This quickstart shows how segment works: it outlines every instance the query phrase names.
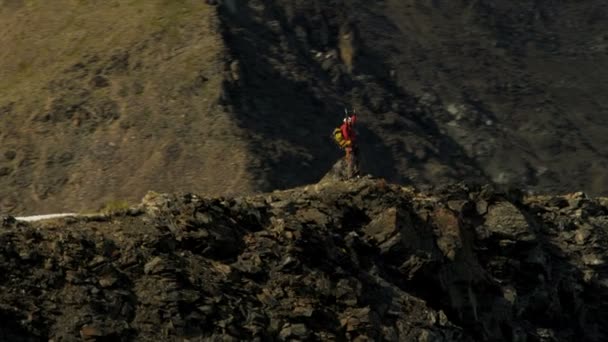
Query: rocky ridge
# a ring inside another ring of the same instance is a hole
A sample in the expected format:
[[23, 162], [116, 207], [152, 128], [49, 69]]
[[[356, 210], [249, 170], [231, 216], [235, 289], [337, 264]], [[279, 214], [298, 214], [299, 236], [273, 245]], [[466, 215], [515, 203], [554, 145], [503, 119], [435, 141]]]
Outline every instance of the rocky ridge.
[[561, 196], [524, 196], [518, 191], [500, 191], [489, 186], [455, 185], [423, 192], [416, 189], [389, 184], [382, 179], [368, 177], [350, 181], [326, 181], [298, 188], [245, 197], [203, 197], [187, 193], [169, 195], [149, 192], [138, 206], [106, 216], [67, 218], [32, 223], [18, 222], [10, 217], [3, 218], [0, 234], [0, 289], [0, 340], [21, 341], [110, 341], [281, 341], [285, 340], [392, 341], [600, 341], [608, 339], [607, 321], [608, 277], [606, 262], [608, 200], [578, 193]]

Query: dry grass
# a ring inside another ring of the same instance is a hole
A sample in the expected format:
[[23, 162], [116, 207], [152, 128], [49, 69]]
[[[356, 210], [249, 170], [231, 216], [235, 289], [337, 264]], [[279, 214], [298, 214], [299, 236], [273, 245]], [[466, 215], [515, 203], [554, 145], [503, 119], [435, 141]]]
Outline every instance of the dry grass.
[[105, 203], [100, 211], [103, 214], [110, 215], [118, 213], [126, 212], [131, 206], [127, 200], [112, 200]]
[[195, 15], [208, 15], [209, 8], [200, 1], [188, 0], [153, 0], [149, 1], [137, 0], [125, 1], [119, 0], [99, 2], [82, 0], [78, 1], [58, 0], [54, 1], [31, 0], [15, 2], [23, 5], [0, 7], [0, 20], [6, 29], [4, 34], [0, 35], [0, 44], [3, 48], [0, 54], [0, 83], [1, 96], [17, 100], [26, 92], [37, 94], [45, 84], [59, 75], [67, 68], [81, 61], [84, 55], [103, 55], [119, 48], [127, 48], [136, 44], [151, 33], [167, 31], [169, 44], [161, 48], [160, 53], [165, 53], [174, 46], [183, 44], [185, 37], [180, 36], [180, 30], [190, 21], [196, 20]]
[[[4, 29], [0, 33], [0, 151], [0, 166], [15, 170], [8, 176], [0, 178], [0, 211], [18, 213], [27, 208], [28, 212], [80, 211], [98, 207], [114, 198], [137, 202], [150, 189], [166, 192], [183, 191], [217, 194], [250, 190], [249, 179], [243, 173], [248, 161], [247, 147], [241, 131], [218, 103], [224, 67], [224, 47], [218, 28], [218, 20], [214, 8], [199, 0], [111, 0], [102, 2], [89, 0], [22, 0], [0, 1], [0, 20]], [[106, 87], [94, 87], [91, 82], [96, 75], [104, 77], [108, 83]], [[7, 161], [2, 155], [8, 151], [16, 152], [16, 158]], [[12, 108], [8, 114], [2, 115], [2, 107]]]

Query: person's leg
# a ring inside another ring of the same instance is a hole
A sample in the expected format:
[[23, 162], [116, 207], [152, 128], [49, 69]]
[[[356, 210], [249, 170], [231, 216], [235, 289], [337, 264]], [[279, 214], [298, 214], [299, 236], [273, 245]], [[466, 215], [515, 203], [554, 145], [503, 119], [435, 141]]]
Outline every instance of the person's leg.
[[346, 170], [346, 179], [351, 179], [353, 176], [354, 171], [353, 166], [353, 152], [351, 148], [346, 148], [346, 154], [345, 158], [346, 166], [345, 164]]
[[353, 148], [351, 159], [352, 159], [352, 170], [353, 168], [352, 176], [354, 177], [359, 176], [360, 171], [360, 167], [359, 162], [360, 161], [359, 156], [359, 150], [356, 146], [355, 148]]

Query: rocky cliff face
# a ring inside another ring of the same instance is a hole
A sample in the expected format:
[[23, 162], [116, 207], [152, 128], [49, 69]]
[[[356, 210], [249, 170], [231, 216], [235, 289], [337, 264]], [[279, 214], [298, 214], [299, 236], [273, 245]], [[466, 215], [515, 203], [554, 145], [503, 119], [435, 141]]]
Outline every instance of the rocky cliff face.
[[209, 198], [188, 194], [168, 195], [148, 193], [139, 206], [108, 216], [62, 219], [26, 224], [6, 216], [0, 231], [0, 319], [0, 339], [9, 341], [70, 340], [158, 341], [315, 340], [363, 341], [370, 340], [403, 341], [605, 341], [608, 337], [608, 274], [606, 265], [608, 234], [608, 199], [587, 197], [581, 193], [553, 197], [523, 196], [518, 192], [460, 185], [423, 192], [390, 184], [381, 179], [364, 178], [345, 182], [327, 182], [250, 197]]
[[361, 111], [362, 154], [367, 172], [404, 184], [433, 184], [458, 182], [464, 179], [515, 185], [544, 192], [569, 192], [582, 190], [600, 195], [606, 187], [606, 108], [607, 51], [608, 7], [605, 2], [596, 0], [576, 3], [523, 1], [515, 5], [509, 0], [486, 1], [348, 0], [250, 0], [230, 10], [220, 10], [228, 52], [239, 64], [239, 82], [229, 82], [227, 94], [235, 116], [242, 126], [255, 129], [252, 146], [267, 146], [254, 150], [262, 166], [251, 171], [268, 180], [273, 187], [290, 187], [318, 180], [335, 160], [322, 139], [315, 139], [320, 128], [335, 125], [344, 104], [355, 106]]

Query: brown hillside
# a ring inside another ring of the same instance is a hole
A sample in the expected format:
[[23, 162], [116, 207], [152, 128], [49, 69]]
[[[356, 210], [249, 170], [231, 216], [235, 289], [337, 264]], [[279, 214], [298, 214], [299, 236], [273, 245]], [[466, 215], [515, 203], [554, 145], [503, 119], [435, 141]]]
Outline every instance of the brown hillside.
[[195, 189], [207, 193], [243, 192], [252, 188], [243, 168], [247, 165], [247, 146], [238, 137], [243, 135], [218, 104], [224, 69], [223, 54], [224, 46], [218, 31], [218, 19], [215, 10], [200, 1], [157, 1], [27, 1], [0, 1], [0, 20], [7, 29], [0, 36], [0, 45], [4, 47], [0, 53], [0, 139], [1, 143], [0, 180], [1, 212], [45, 212], [94, 209], [104, 202], [118, 199], [137, 200], [150, 188], [168, 191]]

